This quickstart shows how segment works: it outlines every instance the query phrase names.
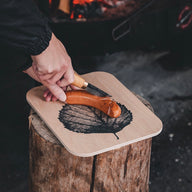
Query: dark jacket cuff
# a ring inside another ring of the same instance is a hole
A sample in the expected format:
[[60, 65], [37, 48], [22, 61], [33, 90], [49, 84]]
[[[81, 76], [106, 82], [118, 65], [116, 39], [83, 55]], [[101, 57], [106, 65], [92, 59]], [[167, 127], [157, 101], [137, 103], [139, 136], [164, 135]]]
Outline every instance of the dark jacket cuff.
[[22, 72], [20, 71], [25, 71], [32, 66], [32, 62], [33, 62], [30, 56], [24, 56], [24, 60], [23, 58], [24, 61], [25, 59], [24, 64], [17, 68], [17, 71]]
[[44, 31], [39, 38], [37, 38], [34, 42], [32, 46], [31, 45], [29, 49], [28, 47], [28, 54], [33, 55], [38, 55], [44, 51], [48, 46], [52, 36], [52, 32], [50, 28], [48, 27], [50, 26], [46, 26]]

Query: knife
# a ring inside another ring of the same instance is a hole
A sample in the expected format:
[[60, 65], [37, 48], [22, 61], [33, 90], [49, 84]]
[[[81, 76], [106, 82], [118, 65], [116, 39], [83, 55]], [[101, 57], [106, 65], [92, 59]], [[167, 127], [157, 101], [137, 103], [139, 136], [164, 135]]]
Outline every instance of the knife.
[[79, 75], [75, 72], [74, 73], [74, 82], [71, 84], [73, 85], [80, 88], [84, 89], [88, 92], [94, 95], [96, 95], [102, 97], [111, 97], [111, 95], [110, 95], [97, 87], [85, 81], [85, 79], [84, 79]]

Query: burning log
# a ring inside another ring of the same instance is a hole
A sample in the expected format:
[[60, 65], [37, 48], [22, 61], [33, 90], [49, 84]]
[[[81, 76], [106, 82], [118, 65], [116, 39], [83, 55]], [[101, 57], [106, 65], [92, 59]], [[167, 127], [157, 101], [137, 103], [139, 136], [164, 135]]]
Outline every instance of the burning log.
[[62, 11], [67, 14], [70, 14], [70, 2], [72, 1], [68, 0], [60, 0], [59, 7], [58, 8]]

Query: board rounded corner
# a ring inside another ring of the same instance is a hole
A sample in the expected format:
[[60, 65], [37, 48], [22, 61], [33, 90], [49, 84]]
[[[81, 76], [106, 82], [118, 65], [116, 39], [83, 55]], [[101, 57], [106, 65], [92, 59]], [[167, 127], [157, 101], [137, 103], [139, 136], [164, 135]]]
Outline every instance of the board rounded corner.
[[28, 90], [25, 97], [26, 97], [27, 102], [30, 103], [30, 98], [29, 100], [31, 93], [32, 92], [34, 91], [32, 90], [36, 88], [32, 88], [32, 89]]

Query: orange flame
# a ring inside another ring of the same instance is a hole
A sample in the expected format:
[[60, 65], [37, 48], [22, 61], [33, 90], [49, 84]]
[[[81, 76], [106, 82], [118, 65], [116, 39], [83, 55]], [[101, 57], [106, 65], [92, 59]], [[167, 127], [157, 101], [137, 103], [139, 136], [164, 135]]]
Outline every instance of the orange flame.
[[73, 0], [73, 4], [81, 4], [90, 3], [96, 0]]

